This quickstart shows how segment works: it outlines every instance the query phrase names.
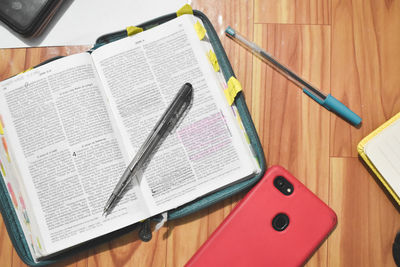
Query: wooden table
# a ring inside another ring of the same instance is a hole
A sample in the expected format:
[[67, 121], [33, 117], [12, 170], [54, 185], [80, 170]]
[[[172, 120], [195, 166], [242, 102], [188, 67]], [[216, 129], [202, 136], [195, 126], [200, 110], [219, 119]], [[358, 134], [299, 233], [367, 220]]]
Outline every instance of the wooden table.
[[[228, 1], [197, 0], [192, 3], [193, 7], [202, 11], [211, 19], [223, 43], [235, 72], [243, 86], [245, 96], [264, 149], [268, 165], [280, 164], [286, 168], [337, 212], [339, 222], [337, 227], [328, 239], [311, 258], [306, 266], [394, 266], [391, 249], [395, 234], [400, 228], [400, 214], [393, 201], [361, 162], [357, 154], [356, 145], [366, 135], [400, 110], [400, 1], [357, 0], [279, 0]], [[83, 252], [60, 264], [75, 266], [182, 266], [193, 254], [228, 214], [242, 196], [236, 196], [186, 218], [170, 222], [153, 236], [150, 243], [140, 242], [133, 233]], [[320, 106], [302, 93], [297, 87], [244, 49], [224, 36], [223, 31], [228, 24], [258, 43], [291, 68], [320, 88], [338, 98], [363, 118], [363, 126], [359, 129], [355, 128]], [[89, 47], [52, 47], [54, 48], [0, 49], [0, 80], [5, 79], [53, 56], [71, 54], [85, 50]], [[0, 266], [19, 266], [23, 264], [12, 247], [2, 220], [0, 220]]]

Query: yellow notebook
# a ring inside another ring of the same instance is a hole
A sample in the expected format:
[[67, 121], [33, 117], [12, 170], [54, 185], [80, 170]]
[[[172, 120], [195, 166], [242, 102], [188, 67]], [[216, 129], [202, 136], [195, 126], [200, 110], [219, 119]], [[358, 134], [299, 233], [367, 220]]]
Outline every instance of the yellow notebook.
[[363, 159], [368, 165], [400, 206], [400, 128], [400, 112], [393, 117], [363, 139], [358, 145], [358, 152]]

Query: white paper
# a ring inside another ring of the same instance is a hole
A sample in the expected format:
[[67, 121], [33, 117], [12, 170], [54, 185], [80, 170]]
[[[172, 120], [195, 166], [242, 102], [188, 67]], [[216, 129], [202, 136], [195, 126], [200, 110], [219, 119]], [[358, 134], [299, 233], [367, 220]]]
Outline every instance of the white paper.
[[61, 7], [42, 33], [39, 37], [32, 39], [23, 38], [16, 33], [12, 31], [2, 23], [0, 23], [0, 48], [30, 47], [45, 46], [93, 45], [98, 37], [104, 34], [125, 29], [128, 26], [140, 24], [163, 15], [175, 12], [188, 2], [185, 0], [149, 0], [145, 1], [135, 0], [120, 0], [116, 1], [98, 0], [65, 0]]

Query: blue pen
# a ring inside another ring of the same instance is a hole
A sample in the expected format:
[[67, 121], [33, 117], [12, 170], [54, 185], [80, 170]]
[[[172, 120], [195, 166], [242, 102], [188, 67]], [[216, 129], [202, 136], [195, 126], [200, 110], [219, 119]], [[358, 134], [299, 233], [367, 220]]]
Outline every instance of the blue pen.
[[279, 62], [273, 57], [268, 53], [252, 42], [251, 42], [246, 39], [235, 30], [228, 26], [225, 32], [227, 36], [237, 41], [270, 63], [279, 71], [284, 74], [297, 85], [301, 88], [305, 94], [306, 94], [318, 103], [330, 111], [334, 112], [355, 126], [359, 126], [363, 120], [359, 116], [352, 111], [342, 103], [330, 94], [326, 95], [321, 92], [309, 83], [300, 77], [295, 73]]

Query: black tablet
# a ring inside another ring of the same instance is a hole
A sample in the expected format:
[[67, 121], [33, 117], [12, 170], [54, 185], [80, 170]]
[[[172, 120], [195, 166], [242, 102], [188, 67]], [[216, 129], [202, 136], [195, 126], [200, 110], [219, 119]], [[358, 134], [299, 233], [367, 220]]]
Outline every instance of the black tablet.
[[47, 24], [53, 16], [64, 0], [0, 0], [0, 20], [4, 22], [9, 27], [16, 32], [26, 37], [38, 36], [42, 30]]

